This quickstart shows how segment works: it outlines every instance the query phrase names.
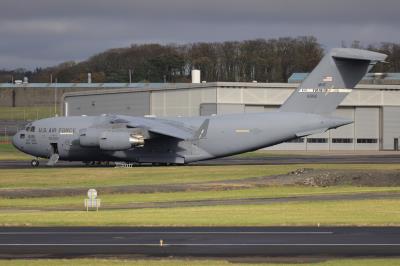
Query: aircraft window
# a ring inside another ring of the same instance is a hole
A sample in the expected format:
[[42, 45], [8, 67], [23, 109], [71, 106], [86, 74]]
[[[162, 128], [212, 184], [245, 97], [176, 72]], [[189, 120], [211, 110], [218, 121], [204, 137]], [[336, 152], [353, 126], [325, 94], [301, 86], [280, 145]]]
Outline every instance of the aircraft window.
[[33, 132], [35, 132], [35, 126], [32, 126], [30, 131]]
[[25, 134], [20, 134], [20, 139], [24, 139], [25, 138]]
[[30, 131], [30, 127], [26, 127], [25, 131], [26, 129], [26, 131]]

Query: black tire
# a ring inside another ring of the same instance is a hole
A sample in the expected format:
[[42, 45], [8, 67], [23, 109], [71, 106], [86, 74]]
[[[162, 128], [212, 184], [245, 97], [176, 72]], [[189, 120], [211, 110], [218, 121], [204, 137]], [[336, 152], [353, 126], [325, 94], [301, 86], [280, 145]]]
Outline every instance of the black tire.
[[34, 167], [38, 167], [40, 163], [39, 162], [37, 159], [33, 159], [31, 162], [31, 166]]

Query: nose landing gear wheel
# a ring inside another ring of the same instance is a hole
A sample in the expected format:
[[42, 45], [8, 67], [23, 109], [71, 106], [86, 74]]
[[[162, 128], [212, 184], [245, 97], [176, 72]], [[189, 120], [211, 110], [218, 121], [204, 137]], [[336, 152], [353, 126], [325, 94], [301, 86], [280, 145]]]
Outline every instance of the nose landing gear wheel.
[[39, 165], [39, 161], [37, 159], [33, 159], [31, 162], [31, 166], [34, 167], [38, 167]]

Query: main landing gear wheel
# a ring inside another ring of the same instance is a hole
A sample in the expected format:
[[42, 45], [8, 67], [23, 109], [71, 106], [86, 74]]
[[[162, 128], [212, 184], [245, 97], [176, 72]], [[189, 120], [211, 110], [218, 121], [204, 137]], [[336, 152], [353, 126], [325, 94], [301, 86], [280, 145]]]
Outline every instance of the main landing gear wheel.
[[39, 165], [39, 160], [35, 159], [34, 158], [31, 162], [31, 166], [34, 167], [38, 167]]

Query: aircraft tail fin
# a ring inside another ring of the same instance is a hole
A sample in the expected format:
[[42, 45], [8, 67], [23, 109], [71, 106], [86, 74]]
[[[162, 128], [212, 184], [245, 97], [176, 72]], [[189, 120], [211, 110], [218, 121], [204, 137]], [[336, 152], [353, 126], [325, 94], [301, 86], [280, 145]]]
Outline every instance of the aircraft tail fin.
[[279, 110], [287, 112], [297, 112], [321, 114], [329, 114], [333, 112], [346, 96], [357, 84], [372, 67], [378, 62], [383, 62], [388, 55], [375, 52], [364, 50], [348, 48], [334, 48], [326, 55], [322, 59], [316, 67], [284, 103]]

